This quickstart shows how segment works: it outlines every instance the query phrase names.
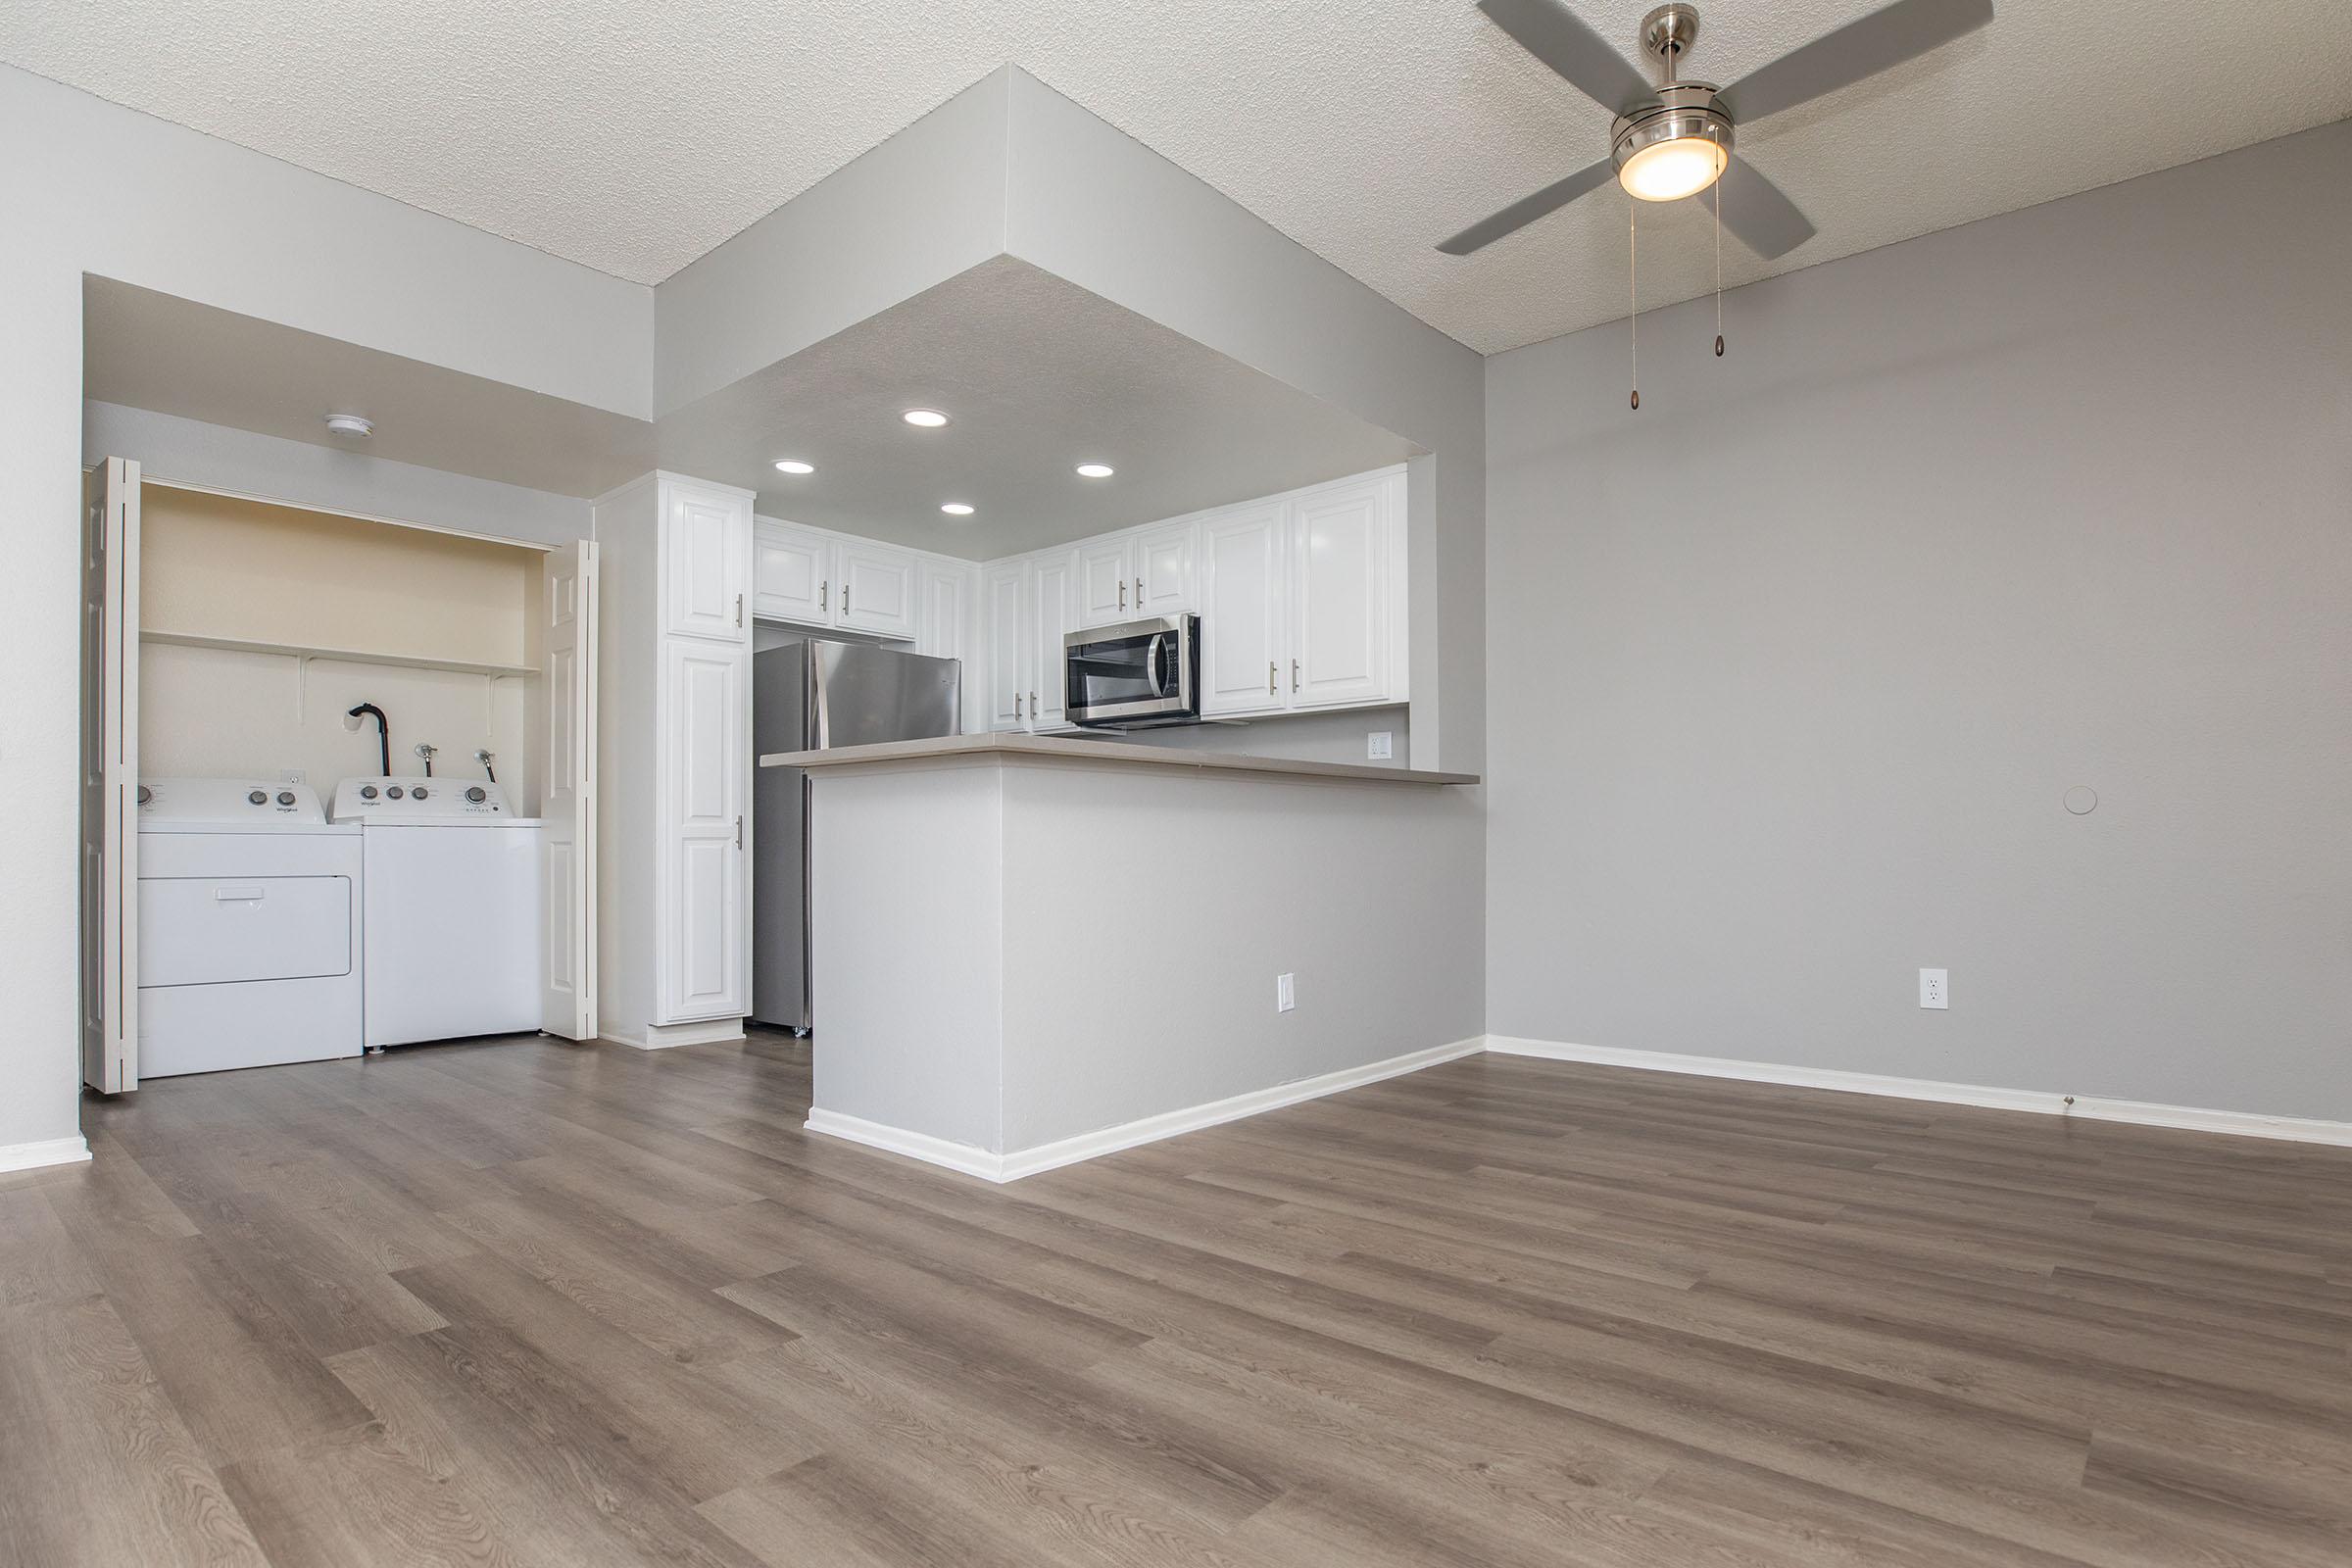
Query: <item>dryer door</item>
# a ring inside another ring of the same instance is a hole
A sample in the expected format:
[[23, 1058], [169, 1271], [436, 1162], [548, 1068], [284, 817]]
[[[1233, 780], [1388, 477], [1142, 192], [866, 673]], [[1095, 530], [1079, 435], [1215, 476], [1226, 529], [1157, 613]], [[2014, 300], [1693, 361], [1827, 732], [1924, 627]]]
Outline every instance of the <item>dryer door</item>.
[[143, 877], [138, 884], [139, 954], [138, 986], [146, 988], [336, 976], [352, 971], [353, 886], [346, 876], [199, 877]]

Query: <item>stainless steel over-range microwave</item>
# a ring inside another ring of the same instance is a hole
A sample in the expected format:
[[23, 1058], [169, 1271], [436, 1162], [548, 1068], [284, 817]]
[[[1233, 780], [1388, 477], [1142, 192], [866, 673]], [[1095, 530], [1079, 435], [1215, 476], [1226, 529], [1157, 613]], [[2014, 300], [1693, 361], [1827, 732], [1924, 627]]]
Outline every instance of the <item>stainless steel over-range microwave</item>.
[[1198, 722], [1200, 679], [1199, 615], [1189, 613], [1085, 629], [1065, 635], [1064, 665], [1066, 715], [1075, 724], [1118, 729]]

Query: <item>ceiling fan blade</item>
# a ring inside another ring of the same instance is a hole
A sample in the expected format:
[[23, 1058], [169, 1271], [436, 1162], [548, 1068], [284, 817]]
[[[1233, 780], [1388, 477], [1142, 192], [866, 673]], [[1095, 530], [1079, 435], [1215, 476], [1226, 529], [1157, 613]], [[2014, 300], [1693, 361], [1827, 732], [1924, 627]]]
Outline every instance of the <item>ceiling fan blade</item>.
[[1896, 0], [1890, 5], [1805, 44], [1724, 88], [1716, 102], [1741, 127], [1877, 74], [1965, 34], [1993, 20], [1992, 0]]
[[1533, 55], [1615, 116], [1656, 95], [1653, 85], [1560, 0], [1478, 0], [1481, 11]]
[[1603, 159], [1513, 204], [1438, 245], [1439, 251], [1459, 257], [1473, 252], [1544, 217], [1613, 177], [1613, 163]]
[[1782, 256], [1812, 237], [1816, 231], [1807, 219], [1777, 186], [1745, 160], [1735, 157], [1716, 187], [1721, 206], [1721, 223], [1751, 249], [1768, 260]]

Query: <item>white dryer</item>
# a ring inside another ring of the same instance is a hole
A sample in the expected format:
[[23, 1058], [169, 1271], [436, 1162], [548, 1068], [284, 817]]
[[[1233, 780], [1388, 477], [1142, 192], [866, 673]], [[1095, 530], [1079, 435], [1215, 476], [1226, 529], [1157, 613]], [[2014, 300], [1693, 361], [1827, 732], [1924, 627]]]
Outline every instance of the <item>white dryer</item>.
[[364, 950], [366, 1044], [373, 1048], [482, 1035], [536, 1032], [541, 1019], [546, 948], [542, 889], [542, 823], [513, 816], [501, 785], [460, 778], [369, 777], [346, 779], [336, 789], [331, 816], [336, 823], [356, 823], [364, 845], [367, 942]]
[[329, 825], [316, 793], [309, 786], [241, 779], [152, 778], [139, 785], [138, 981], [141, 1077], [154, 1077], [356, 1055], [362, 1052], [363, 840], [357, 828]]

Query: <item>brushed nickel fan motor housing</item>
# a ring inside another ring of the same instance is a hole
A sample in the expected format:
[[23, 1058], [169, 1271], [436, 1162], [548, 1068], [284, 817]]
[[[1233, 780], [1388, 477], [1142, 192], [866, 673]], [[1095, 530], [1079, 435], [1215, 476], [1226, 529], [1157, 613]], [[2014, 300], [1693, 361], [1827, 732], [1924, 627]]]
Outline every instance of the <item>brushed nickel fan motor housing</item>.
[[1621, 172], [1632, 157], [1651, 145], [1683, 138], [1710, 140], [1728, 156], [1734, 145], [1734, 123], [1714, 103], [1717, 87], [1706, 82], [1679, 82], [1662, 89], [1657, 100], [1614, 121], [1612, 127], [1612, 155], [1614, 167]]
[[1681, 2], [1657, 6], [1644, 17], [1642, 25], [1641, 41], [1645, 52], [1666, 62], [1670, 73], [1674, 57], [1687, 54], [1694, 44], [1699, 32], [1699, 15], [1694, 7]]

